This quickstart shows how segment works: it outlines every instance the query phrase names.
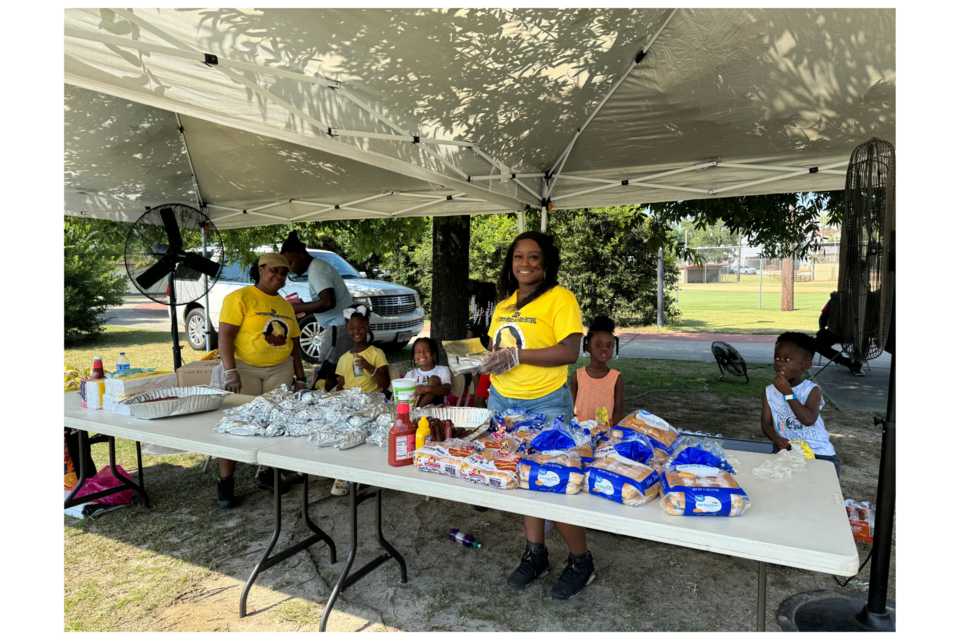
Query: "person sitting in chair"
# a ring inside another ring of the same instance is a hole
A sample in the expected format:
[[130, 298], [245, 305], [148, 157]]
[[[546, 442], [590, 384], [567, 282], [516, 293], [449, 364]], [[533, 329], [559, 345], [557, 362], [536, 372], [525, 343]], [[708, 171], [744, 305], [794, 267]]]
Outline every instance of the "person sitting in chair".
[[830, 293], [830, 299], [822, 310], [819, 320], [819, 330], [815, 337], [817, 353], [848, 368], [855, 376], [864, 376], [861, 364], [856, 362], [834, 349], [833, 345], [841, 342], [841, 337], [830, 328], [839, 328], [839, 295], [837, 291]]

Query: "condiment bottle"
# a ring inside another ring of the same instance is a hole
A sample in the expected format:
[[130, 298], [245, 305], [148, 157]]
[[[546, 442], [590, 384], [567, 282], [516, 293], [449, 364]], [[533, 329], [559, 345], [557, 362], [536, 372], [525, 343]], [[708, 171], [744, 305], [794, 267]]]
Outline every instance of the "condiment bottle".
[[422, 448], [425, 444], [426, 438], [430, 436], [430, 431], [428, 419], [425, 417], [421, 417], [418, 423], [418, 427], [416, 433], [416, 449]]
[[94, 356], [93, 369], [89, 378], [89, 379], [94, 380], [98, 380], [105, 379], [105, 374], [104, 374], [102, 358], [101, 356]]
[[413, 453], [415, 449], [416, 432], [410, 422], [409, 413], [409, 405], [405, 403], [397, 404], [397, 420], [388, 435], [388, 462], [390, 466], [398, 467], [413, 464]]

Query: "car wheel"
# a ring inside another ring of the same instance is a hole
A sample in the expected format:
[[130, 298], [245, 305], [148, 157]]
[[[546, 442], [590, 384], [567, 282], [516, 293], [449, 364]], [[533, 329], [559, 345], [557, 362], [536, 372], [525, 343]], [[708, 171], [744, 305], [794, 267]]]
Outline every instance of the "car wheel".
[[[205, 317], [203, 308], [198, 307], [191, 310], [187, 315], [185, 319], [185, 331], [188, 343], [191, 348], [196, 351], [206, 351], [205, 326]], [[218, 339], [217, 332], [211, 328], [211, 345], [213, 349], [217, 349]]]
[[309, 315], [299, 320], [299, 324], [301, 333], [299, 338], [300, 342], [301, 357], [302, 361], [312, 364], [320, 364], [320, 344], [323, 331], [319, 326], [313, 314]]

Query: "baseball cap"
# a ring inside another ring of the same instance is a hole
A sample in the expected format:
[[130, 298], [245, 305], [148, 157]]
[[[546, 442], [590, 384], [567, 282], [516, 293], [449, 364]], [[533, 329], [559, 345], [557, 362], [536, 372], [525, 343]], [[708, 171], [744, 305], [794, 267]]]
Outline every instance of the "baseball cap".
[[259, 266], [283, 267], [289, 271], [290, 267], [289, 263], [281, 254], [275, 253], [266, 253], [261, 256], [258, 263]]

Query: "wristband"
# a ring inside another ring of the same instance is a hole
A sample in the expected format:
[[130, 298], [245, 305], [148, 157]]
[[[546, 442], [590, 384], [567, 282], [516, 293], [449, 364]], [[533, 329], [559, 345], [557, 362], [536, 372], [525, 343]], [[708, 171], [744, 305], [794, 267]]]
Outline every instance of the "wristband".
[[791, 394], [789, 395], [784, 395], [783, 397], [785, 401], [788, 401], [792, 399], [797, 399], [797, 398], [796, 394]]
[[304, 377], [295, 377], [295, 382], [300, 382], [304, 383], [306, 382], [306, 378]]

